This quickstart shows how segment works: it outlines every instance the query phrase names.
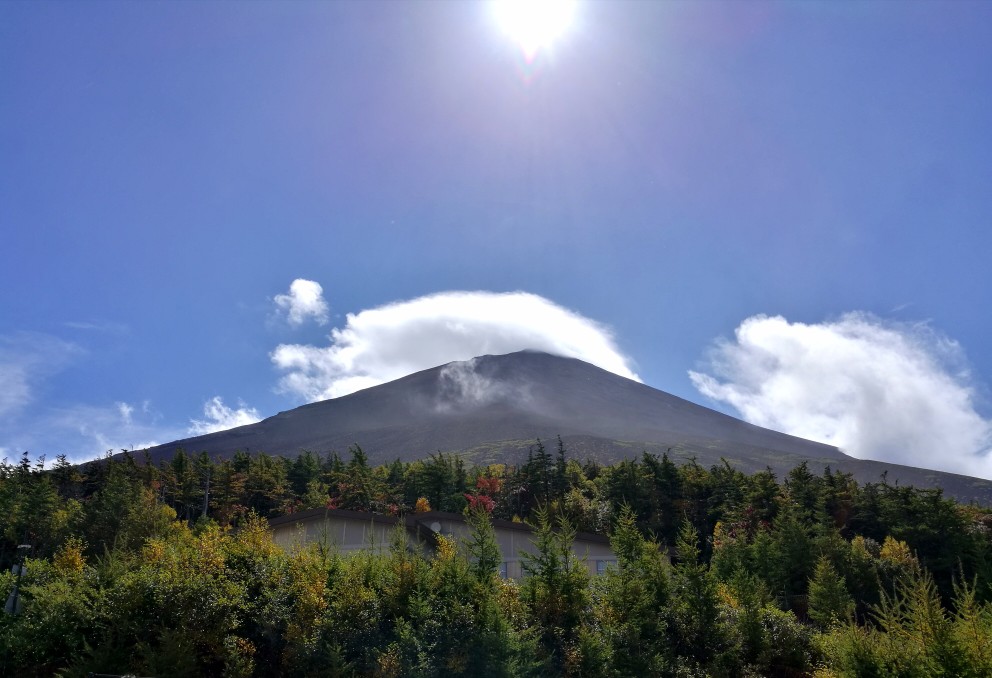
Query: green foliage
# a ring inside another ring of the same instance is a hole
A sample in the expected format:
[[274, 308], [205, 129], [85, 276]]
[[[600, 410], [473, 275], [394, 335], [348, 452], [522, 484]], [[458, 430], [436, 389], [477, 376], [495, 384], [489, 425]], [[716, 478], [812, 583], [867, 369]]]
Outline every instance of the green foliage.
[[498, 570], [503, 559], [489, 515], [482, 507], [466, 512], [466, 519], [471, 531], [471, 535], [467, 543], [467, 548], [471, 558], [470, 571], [478, 582], [485, 586], [492, 585], [498, 575]]
[[596, 591], [595, 615], [604, 638], [615, 675], [661, 675], [672, 665], [673, 659], [669, 634], [672, 621], [669, 609], [671, 599], [669, 566], [660, 546], [655, 542], [644, 539], [636, 527], [635, 514], [626, 506], [621, 512], [611, 538], [611, 545], [618, 558], [618, 567], [609, 569]]
[[847, 621], [854, 612], [854, 603], [846, 588], [843, 579], [837, 572], [827, 557], [823, 555], [818, 562], [809, 586], [808, 614], [810, 619], [822, 628], [826, 628]]
[[[16, 464], [0, 462], [0, 597], [10, 594], [18, 543], [32, 546], [21, 585], [22, 614], [0, 616], [0, 676], [86, 676], [89, 672], [151, 675], [294, 676], [648, 676], [869, 676], [989, 676], [992, 667], [992, 512], [949, 502], [935, 491], [856, 482], [828, 468], [821, 477], [801, 465], [779, 484], [771, 471], [746, 476], [724, 463], [708, 469], [647, 455], [609, 467], [570, 458], [561, 440], [554, 454], [537, 445], [527, 464], [469, 469], [458, 456], [439, 454], [421, 462], [372, 467], [361, 448], [353, 447], [348, 458], [306, 452], [295, 460], [242, 452], [223, 462], [181, 452], [159, 467], [126, 454], [76, 468], [61, 459], [50, 469], [24, 455]], [[431, 553], [421, 552], [398, 530], [388, 553], [359, 552], [345, 557], [321, 545], [301, 545], [287, 553], [272, 543], [267, 518], [293, 511], [334, 506], [401, 514], [425, 496], [436, 510], [463, 511], [467, 494], [488, 499], [467, 516], [472, 532], [461, 545], [441, 537]], [[536, 550], [519, 585], [496, 576], [502, 559], [484, 503], [497, 516], [536, 521]], [[576, 528], [609, 533], [618, 564], [594, 579], [569, 547]], [[674, 566], [663, 544], [677, 544]]]
[[705, 671], [713, 675], [724, 675], [733, 650], [731, 631], [722, 615], [718, 595], [718, 583], [712, 571], [700, 560], [699, 535], [694, 526], [687, 522], [683, 526], [677, 541], [677, 554], [678, 560], [673, 569], [672, 604], [674, 645], [682, 666], [694, 671]]
[[539, 633], [541, 658], [552, 672], [565, 673], [576, 670], [595, 653], [592, 638], [583, 635], [583, 626], [590, 617], [591, 607], [588, 572], [572, 551], [571, 546], [575, 533], [574, 529], [564, 518], [560, 518], [557, 525], [552, 526], [545, 510], [537, 510], [538, 522], [534, 537], [535, 554], [524, 556], [523, 569], [526, 574], [521, 593]]
[[[437, 453], [424, 460], [411, 463], [407, 468], [402, 479], [402, 492], [393, 492], [397, 496], [403, 498], [408, 506], [412, 508], [418, 498], [424, 497], [435, 510], [459, 512], [463, 509], [466, 503], [464, 495], [468, 490], [468, 474], [463, 461], [457, 456]], [[393, 477], [398, 479], [399, 469], [391, 466], [385, 478]]]
[[[45, 472], [44, 457], [32, 465], [26, 452], [17, 465], [9, 465], [5, 459], [0, 464], [0, 543], [0, 566], [7, 570], [16, 561], [16, 545], [29, 544], [35, 556], [50, 556], [65, 537], [70, 534], [78, 522], [81, 509], [79, 502], [62, 500], [53, 481], [54, 474]], [[64, 466], [60, 466], [58, 471], [65, 475]]]
[[785, 608], [802, 611], [802, 602], [807, 592], [808, 582], [814, 571], [816, 560], [814, 541], [804, 520], [802, 510], [787, 507], [781, 511], [776, 521], [772, 534], [770, 548], [771, 561], [770, 578], [771, 589]]
[[967, 678], [992, 675], [992, 605], [976, 603], [973, 587], [958, 586], [954, 604], [956, 612], [952, 615], [943, 607], [932, 577], [927, 572], [919, 572], [899, 580], [894, 594], [883, 596], [882, 602], [875, 610], [876, 625], [860, 626], [851, 623], [827, 636], [823, 642], [834, 671], [840, 676], [953, 676]]

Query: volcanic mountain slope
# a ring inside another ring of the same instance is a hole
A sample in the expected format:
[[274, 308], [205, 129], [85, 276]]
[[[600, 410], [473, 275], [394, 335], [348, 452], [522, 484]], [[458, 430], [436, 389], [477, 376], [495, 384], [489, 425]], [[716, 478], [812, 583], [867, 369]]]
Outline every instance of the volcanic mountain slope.
[[758, 427], [574, 359], [526, 351], [451, 363], [338, 398], [298, 407], [251, 425], [170, 443], [150, 449], [154, 461], [171, 457], [176, 449], [225, 458], [240, 450], [293, 456], [305, 449], [317, 452], [345, 452], [350, 445], [360, 444], [372, 463], [420, 459], [438, 451], [459, 453], [473, 463], [519, 462], [538, 438], [551, 442], [560, 434], [572, 458], [593, 458], [603, 463], [636, 457], [645, 451], [682, 460], [694, 459], [705, 467], [725, 460], [747, 473], [770, 467], [781, 475], [805, 460], [816, 473], [826, 465], [853, 473], [860, 482], [877, 481], [885, 474], [888, 482], [928, 487], [938, 486], [960, 500], [992, 504], [992, 482], [945, 473], [854, 459], [829, 446]]

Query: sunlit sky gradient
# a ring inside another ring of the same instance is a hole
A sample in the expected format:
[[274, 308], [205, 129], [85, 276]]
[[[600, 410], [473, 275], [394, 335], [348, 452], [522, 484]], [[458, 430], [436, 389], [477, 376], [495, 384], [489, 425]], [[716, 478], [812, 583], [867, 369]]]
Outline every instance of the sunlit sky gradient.
[[[713, 343], [759, 313], [809, 325], [830, 324], [856, 311], [883, 327], [930, 328], [937, 346], [953, 345], [955, 378], [965, 378], [979, 416], [988, 422], [992, 359], [992, 189], [992, 3], [982, 2], [579, 2], [569, 31], [528, 62], [496, 24], [487, 3], [354, 3], [0, 2], [0, 452], [86, 455], [184, 436], [205, 420], [270, 415], [303, 402], [299, 394], [280, 387], [286, 372], [271, 359], [277, 346], [328, 346], [328, 332], [346, 327], [346, 314], [450, 290], [525, 291], [605, 326], [638, 377], [652, 386], [735, 414], [732, 404], [709, 399], [693, 386], [690, 369], [745, 383], [710, 364]], [[277, 300], [296, 279], [319, 283], [327, 309], [292, 322]]]

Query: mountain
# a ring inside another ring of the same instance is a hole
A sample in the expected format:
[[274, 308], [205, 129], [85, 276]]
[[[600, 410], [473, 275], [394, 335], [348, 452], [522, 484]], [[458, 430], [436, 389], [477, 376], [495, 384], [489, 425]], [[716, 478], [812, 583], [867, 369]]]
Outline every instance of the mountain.
[[781, 475], [805, 460], [816, 473], [826, 466], [852, 473], [861, 482], [878, 482], [884, 475], [888, 483], [912, 484], [918, 487], [940, 487], [960, 501], [992, 505], [992, 482], [941, 472], [852, 458], [834, 447], [755, 426], [578, 360], [529, 351], [450, 363], [342, 397], [301, 406], [250, 425], [170, 443], [149, 449], [153, 461], [170, 458], [178, 448], [225, 458], [240, 450], [292, 456], [302, 450], [345, 453], [352, 444], [360, 444], [372, 463], [420, 459], [438, 451], [458, 453], [473, 463], [519, 462], [538, 438], [553, 444], [560, 434], [571, 457], [583, 460], [591, 457], [605, 464], [637, 456], [646, 451], [684, 461], [694, 459], [705, 467], [725, 461], [747, 473], [770, 467]]

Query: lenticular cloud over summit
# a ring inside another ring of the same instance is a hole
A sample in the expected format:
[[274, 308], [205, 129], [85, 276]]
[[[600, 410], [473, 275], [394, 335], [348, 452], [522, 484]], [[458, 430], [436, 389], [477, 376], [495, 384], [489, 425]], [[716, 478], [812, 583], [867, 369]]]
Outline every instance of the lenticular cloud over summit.
[[504, 293], [454, 291], [425, 296], [348, 314], [344, 327], [331, 330], [329, 346], [281, 344], [271, 354], [272, 362], [285, 373], [280, 382], [280, 390], [314, 401], [341, 396], [448, 362], [466, 360], [485, 354], [501, 354], [530, 349], [581, 359], [622, 376], [641, 381], [631, 368], [631, 361], [620, 352], [609, 329], [600, 324], [537, 295], [522, 292]]
[[753, 316], [736, 328], [734, 341], [719, 340], [709, 355], [708, 372], [689, 372], [694, 384], [702, 394], [732, 406], [750, 423], [833, 445], [854, 456], [992, 478], [992, 424], [977, 412], [974, 393], [959, 345], [924, 325], [894, 325], [866, 313], [850, 313], [835, 321], [817, 324], [790, 323], [783, 317]]

